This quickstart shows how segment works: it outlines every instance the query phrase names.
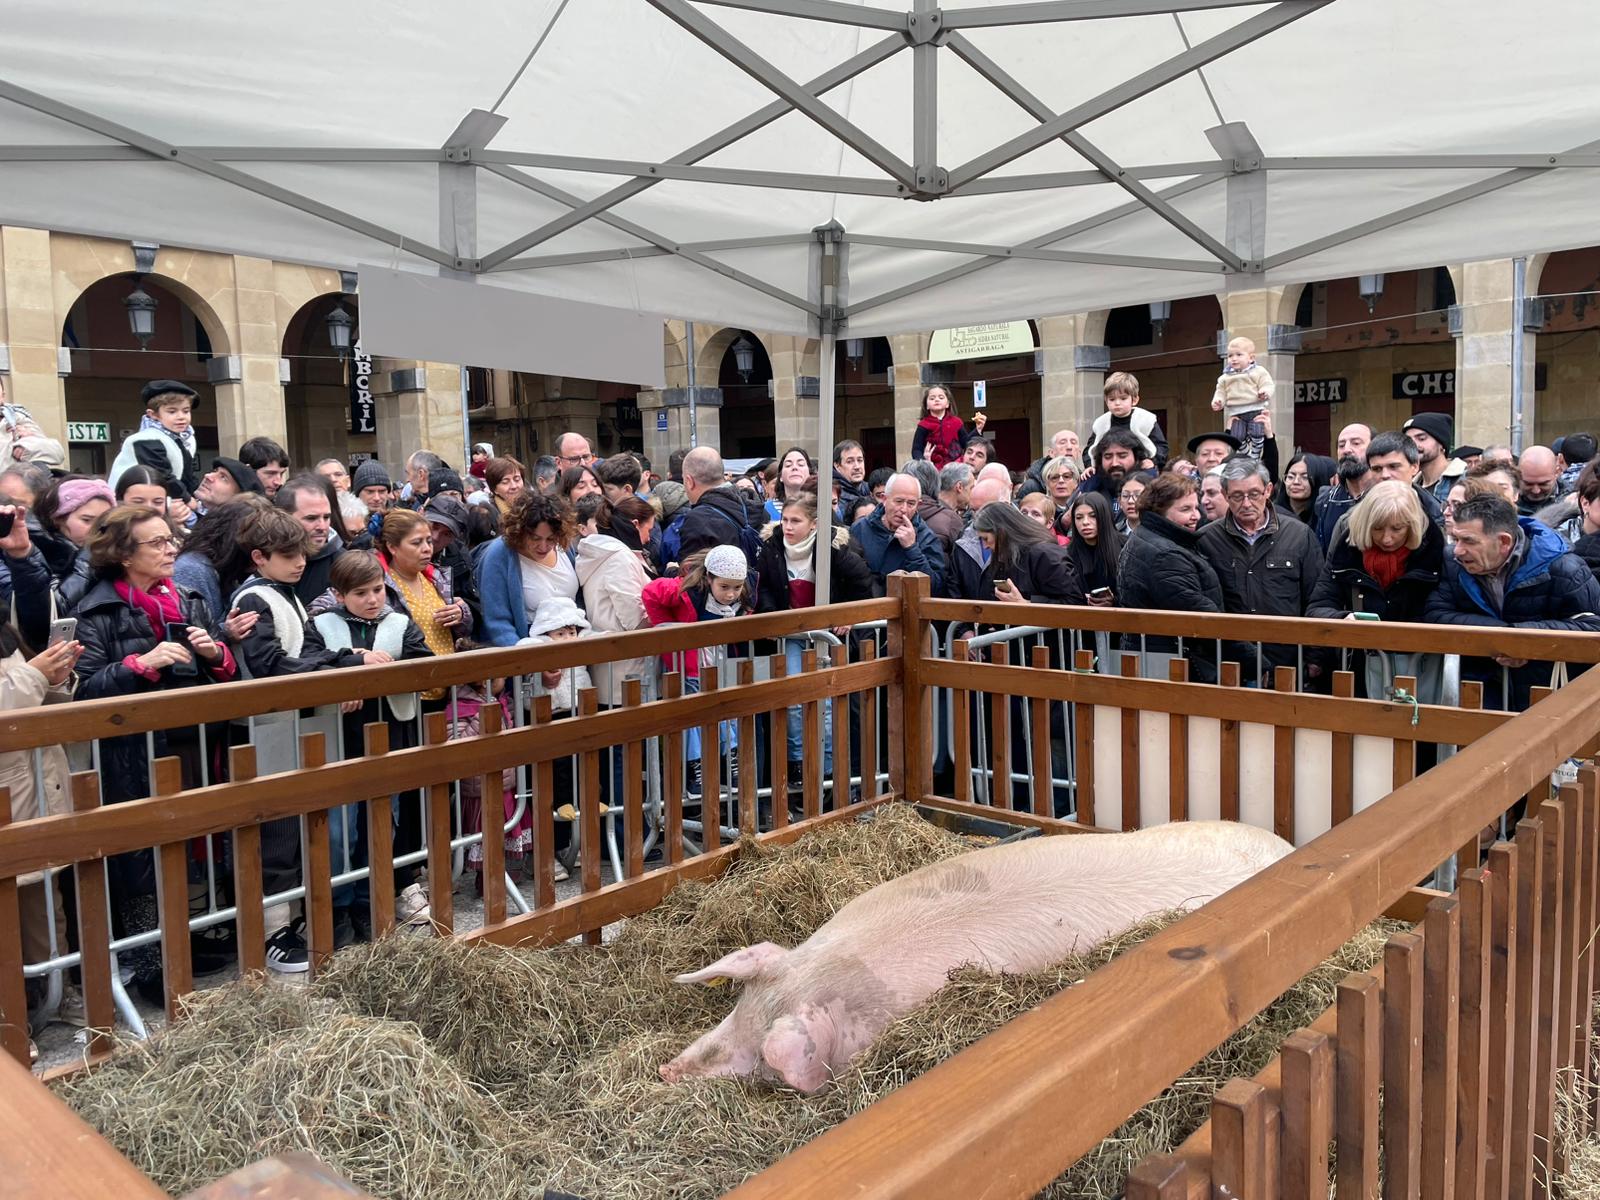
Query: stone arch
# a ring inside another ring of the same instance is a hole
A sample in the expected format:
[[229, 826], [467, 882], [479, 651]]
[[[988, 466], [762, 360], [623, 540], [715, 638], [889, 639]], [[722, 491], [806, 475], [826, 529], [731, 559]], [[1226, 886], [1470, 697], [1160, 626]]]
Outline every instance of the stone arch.
[[1277, 290], [1279, 293], [1275, 300], [1269, 302], [1270, 323], [1279, 325], [1292, 326], [1296, 324], [1296, 315], [1303, 292], [1313, 284], [1310, 280], [1297, 283], [1290, 283]]
[[1112, 310], [1107, 308], [1088, 311], [1082, 315], [1083, 324], [1080, 345], [1103, 345], [1108, 321]]
[[[347, 458], [351, 450], [376, 451], [376, 438], [372, 433], [360, 434], [348, 430], [350, 410], [349, 358], [342, 359], [333, 351], [326, 324], [327, 315], [340, 303], [359, 323], [359, 297], [341, 292], [336, 274], [332, 275], [333, 288], [310, 295], [285, 319], [279, 318], [280, 341], [278, 350], [288, 365], [288, 376], [283, 391], [284, 417], [291, 459], [307, 465], [325, 457]], [[279, 293], [280, 312], [290, 297]]]
[[[154, 270], [146, 275], [177, 297], [196, 315], [217, 357], [238, 353], [237, 304], [231, 257], [204, 252], [162, 247], [157, 253]], [[79, 244], [60, 256], [59, 263], [53, 254], [55, 311], [62, 324], [83, 293], [99, 281], [124, 275], [132, 277], [137, 267], [131, 243], [104, 239], [72, 239]]]
[[742, 327], [724, 326], [718, 328], [708, 337], [697, 330], [695, 353], [697, 383], [701, 386], [715, 386], [710, 382], [716, 378], [726, 351], [742, 333], [758, 341], [770, 361], [778, 347], [773, 335]]

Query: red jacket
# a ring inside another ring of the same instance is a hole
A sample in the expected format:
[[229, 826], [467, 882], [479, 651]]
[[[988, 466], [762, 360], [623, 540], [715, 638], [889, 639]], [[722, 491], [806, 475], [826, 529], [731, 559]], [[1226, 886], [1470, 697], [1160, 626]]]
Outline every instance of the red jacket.
[[921, 458], [923, 445], [932, 444], [931, 462], [940, 469], [959, 458], [964, 450], [966, 440], [965, 423], [957, 416], [948, 412], [944, 417], [937, 420], [930, 416], [924, 416], [917, 423], [917, 432], [914, 436], [913, 457]]

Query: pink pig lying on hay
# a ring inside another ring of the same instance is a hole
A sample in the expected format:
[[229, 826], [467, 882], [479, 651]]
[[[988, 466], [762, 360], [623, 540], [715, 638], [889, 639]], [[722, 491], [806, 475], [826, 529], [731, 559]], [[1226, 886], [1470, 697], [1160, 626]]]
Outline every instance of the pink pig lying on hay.
[[745, 947], [696, 972], [676, 976], [679, 983], [744, 982], [736, 1008], [717, 1026], [659, 1069], [670, 1083], [701, 1076], [746, 1075], [777, 1079], [805, 1093], [815, 1092], [897, 1018], [938, 992], [953, 969], [966, 965], [997, 973], [1026, 973], [1043, 969], [1159, 913], [1198, 907], [1291, 852], [1290, 844], [1270, 833], [1238, 822], [1180, 822], [1122, 834], [1049, 836], [979, 849], [888, 881], [855, 898], [792, 951], [769, 942]]

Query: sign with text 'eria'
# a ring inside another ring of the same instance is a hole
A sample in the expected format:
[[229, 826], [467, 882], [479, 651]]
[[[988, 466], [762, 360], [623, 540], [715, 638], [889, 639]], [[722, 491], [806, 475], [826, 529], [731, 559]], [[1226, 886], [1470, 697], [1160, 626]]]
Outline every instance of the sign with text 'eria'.
[[67, 422], [68, 441], [72, 443], [110, 443], [110, 427], [108, 423], [88, 422]]
[[1032, 331], [1028, 321], [1012, 321], [936, 330], [932, 335], [928, 360], [933, 363], [1030, 353], [1036, 348]]

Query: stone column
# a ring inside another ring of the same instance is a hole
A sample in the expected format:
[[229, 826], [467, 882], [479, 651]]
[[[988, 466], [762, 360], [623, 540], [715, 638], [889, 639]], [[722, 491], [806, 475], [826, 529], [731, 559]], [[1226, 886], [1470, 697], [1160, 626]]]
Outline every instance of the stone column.
[[[1286, 464], [1295, 447], [1294, 411], [1295, 356], [1299, 349], [1299, 332], [1292, 324], [1293, 311], [1291, 306], [1285, 319], [1286, 290], [1280, 287], [1226, 293], [1219, 298], [1223, 314], [1224, 329], [1219, 338], [1219, 374], [1223, 364], [1223, 348], [1232, 337], [1248, 337], [1256, 346], [1256, 363], [1268, 370], [1274, 381], [1274, 396], [1269, 408], [1282, 462]], [[1213, 414], [1216, 419], [1215, 429], [1224, 429], [1225, 414]], [[1210, 396], [1201, 398], [1209, 411]]]
[[374, 397], [377, 404], [377, 456], [398, 478], [409, 455], [419, 449], [433, 451], [459, 470], [467, 466], [462, 419], [463, 399], [459, 366], [384, 359], [375, 364]]
[[[689, 391], [686, 387], [669, 387], [665, 389], [640, 391], [637, 402], [641, 412], [645, 453], [658, 473], [665, 479], [671, 453], [690, 448]], [[697, 387], [696, 392], [696, 419], [699, 446], [720, 447], [720, 410], [723, 401], [720, 387]], [[665, 429], [660, 428], [662, 413], [666, 416]]]
[[[925, 333], [913, 333], [888, 337], [893, 361], [891, 376], [894, 390], [893, 406], [897, 465], [909, 460], [917, 422], [920, 418], [924, 383], [924, 366], [930, 335]], [[845, 437], [852, 431], [845, 430]]]
[[1523, 389], [1526, 413], [1524, 443], [1532, 443], [1537, 334], [1526, 332], [1513, 311], [1513, 260], [1501, 259], [1464, 264], [1458, 293], [1459, 327], [1456, 335], [1456, 443], [1484, 446], [1511, 442], [1512, 408], [1512, 338], [1523, 337]]
[[814, 455], [819, 442], [818, 422], [820, 393], [816, 349], [807, 352], [807, 338], [774, 336], [770, 355], [773, 369], [772, 394], [776, 451], [781, 454], [787, 447], [799, 445]]
[[283, 332], [278, 326], [276, 269], [270, 260], [233, 255], [232, 262], [237, 325], [236, 353], [208, 362], [208, 377], [215, 386], [219, 450], [231, 456], [244, 441], [256, 436], [266, 436], [285, 446], [289, 440], [280, 367]]
[[1108, 348], [1092, 340], [1087, 328], [1088, 313], [1037, 319], [1040, 340], [1041, 408], [1041, 444], [1036, 450], [1042, 450], [1059, 430], [1070, 429], [1078, 435], [1081, 444], [1087, 445], [1093, 421], [1104, 410], [1104, 380], [1109, 368], [1110, 356]]
[[0, 343], [5, 349], [0, 365], [9, 398], [26, 407], [47, 434], [66, 444], [66, 412], [64, 379], [59, 373], [60, 324], [55, 309], [49, 232], [41, 230], [0, 225]]

